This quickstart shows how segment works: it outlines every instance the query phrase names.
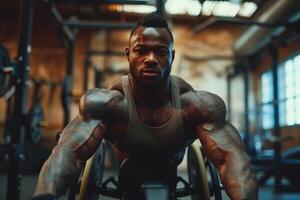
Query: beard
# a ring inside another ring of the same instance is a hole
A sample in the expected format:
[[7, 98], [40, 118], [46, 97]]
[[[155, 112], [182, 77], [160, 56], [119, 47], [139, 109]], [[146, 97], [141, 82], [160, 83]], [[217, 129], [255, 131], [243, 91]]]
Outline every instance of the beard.
[[157, 68], [147, 67], [137, 71], [138, 70], [130, 70], [130, 73], [133, 80], [139, 84], [146, 88], [153, 89], [161, 87], [161, 85], [165, 84], [167, 82], [170, 75], [171, 68], [169, 67], [164, 68], [164, 70]]

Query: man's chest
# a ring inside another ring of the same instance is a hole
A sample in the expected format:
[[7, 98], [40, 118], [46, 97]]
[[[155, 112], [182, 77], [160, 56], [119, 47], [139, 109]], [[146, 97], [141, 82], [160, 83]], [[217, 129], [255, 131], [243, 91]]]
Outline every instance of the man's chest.
[[127, 132], [128, 126], [131, 119], [135, 116], [137, 120], [141, 123], [151, 127], [159, 127], [167, 123], [171, 119], [174, 112], [179, 113], [180, 115], [185, 129], [191, 129], [195, 121], [198, 121], [200, 114], [196, 106], [188, 102], [186, 98], [180, 99], [180, 107], [174, 107], [171, 101], [159, 106], [154, 107], [134, 105], [134, 108], [125, 98], [116, 104], [109, 107], [108, 110], [108, 118], [107, 123], [111, 132], [118, 132], [118, 134], [123, 134]]

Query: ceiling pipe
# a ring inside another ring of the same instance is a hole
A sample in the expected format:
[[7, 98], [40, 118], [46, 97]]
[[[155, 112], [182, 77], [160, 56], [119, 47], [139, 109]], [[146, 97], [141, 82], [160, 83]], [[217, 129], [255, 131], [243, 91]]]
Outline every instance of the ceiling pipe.
[[[233, 45], [234, 50], [237, 55], [250, 55], [254, 53], [265, 45], [275, 33], [279, 34], [284, 30], [284, 26], [279, 27], [275, 27], [274, 29], [256, 26], [251, 26], [237, 39]], [[273, 1], [275, 3], [267, 9], [266, 9], [264, 13], [257, 18], [256, 20], [262, 23], [269, 23], [288, 22], [295, 14], [299, 13], [300, 7], [299, 0], [289, 0], [287, 1], [283, 0]]]

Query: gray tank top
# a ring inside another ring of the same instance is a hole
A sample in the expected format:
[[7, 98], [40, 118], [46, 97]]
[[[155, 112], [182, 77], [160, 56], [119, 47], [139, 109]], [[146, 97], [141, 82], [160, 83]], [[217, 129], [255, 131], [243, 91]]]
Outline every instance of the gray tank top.
[[175, 78], [171, 77], [172, 99], [172, 113], [170, 119], [164, 124], [157, 127], [153, 127], [143, 124], [139, 118], [131, 90], [129, 81], [127, 76], [122, 76], [122, 82], [123, 88], [126, 98], [128, 102], [129, 110], [129, 121], [128, 130], [126, 134], [124, 135], [122, 143], [127, 150], [129, 155], [144, 155], [142, 156], [151, 155], [164, 155], [168, 156], [176, 154], [186, 146], [187, 138], [186, 134], [184, 132], [181, 110], [179, 88]]

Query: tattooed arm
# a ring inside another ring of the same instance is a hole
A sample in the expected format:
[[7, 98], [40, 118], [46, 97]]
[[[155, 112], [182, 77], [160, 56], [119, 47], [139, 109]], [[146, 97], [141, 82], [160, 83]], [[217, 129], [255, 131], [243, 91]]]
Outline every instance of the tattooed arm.
[[106, 113], [105, 108], [105, 104], [116, 95], [114, 92], [106, 90], [94, 89], [89, 91], [81, 98], [79, 107], [80, 109], [79, 115], [67, 125], [63, 131], [56, 147], [52, 151], [51, 155], [44, 164], [39, 175], [38, 182], [33, 196], [39, 196], [44, 194], [48, 194], [57, 197], [64, 193], [70, 184], [74, 183], [74, 178], [78, 177], [78, 175], [84, 162], [96, 151], [104, 135], [106, 129], [105, 118]]
[[225, 104], [221, 98], [210, 93], [198, 92], [197, 94], [200, 105], [206, 109], [201, 109], [202, 118], [206, 120], [205, 123], [199, 123], [196, 127], [196, 132], [205, 152], [208, 157], [218, 169], [220, 175], [221, 181], [224, 186], [225, 190], [231, 199], [236, 200], [246, 199], [253, 200], [257, 200], [257, 185], [255, 173], [252, 169], [250, 158], [245, 151], [244, 145], [238, 132], [230, 123], [225, 121], [226, 109]]

